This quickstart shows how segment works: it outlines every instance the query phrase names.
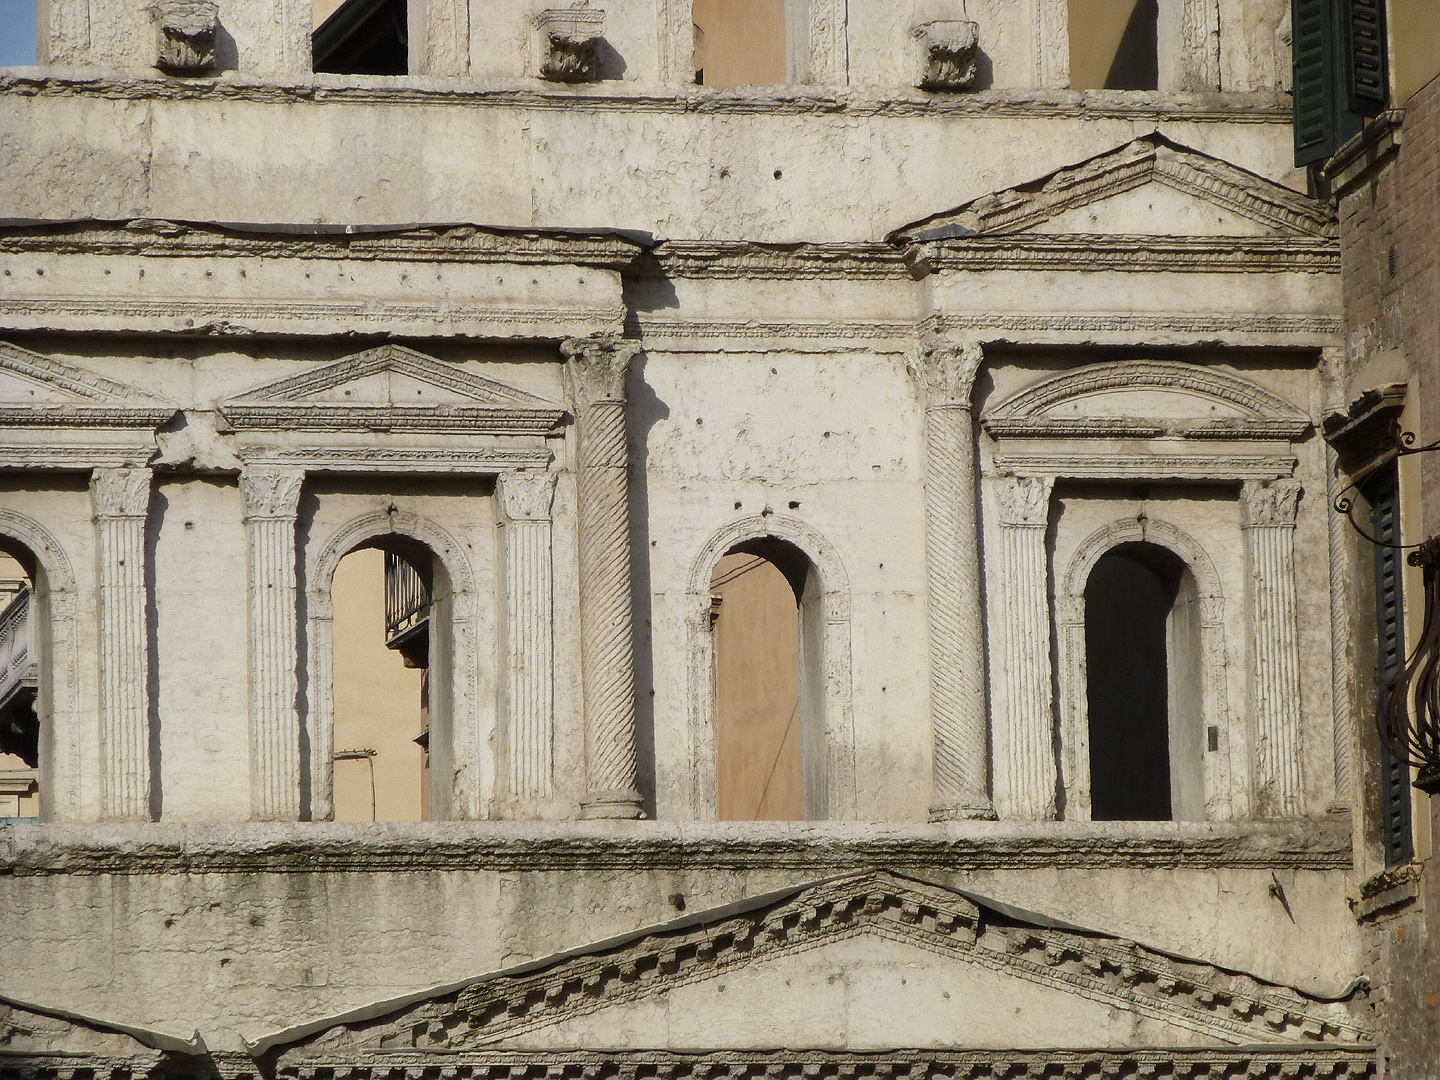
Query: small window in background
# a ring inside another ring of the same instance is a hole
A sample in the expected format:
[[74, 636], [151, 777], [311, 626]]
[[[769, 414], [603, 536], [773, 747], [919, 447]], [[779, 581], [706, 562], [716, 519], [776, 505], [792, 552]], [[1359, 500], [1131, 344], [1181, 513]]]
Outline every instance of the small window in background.
[[787, 33], [787, 9], [796, 6], [786, 0], [693, 0], [693, 18], [695, 29], [695, 82], [706, 86], [775, 85], [805, 81], [803, 72], [797, 75], [789, 58], [790, 37]]
[[37, 0], [0, 0], [0, 67], [19, 66], [31, 66], [37, 64]]
[[1158, 0], [1069, 0], [1070, 86], [1075, 89], [1154, 90], [1158, 88]]
[[315, 29], [312, 35], [312, 67], [315, 72], [343, 74], [401, 75], [408, 74], [408, 13], [406, 0], [313, 0], [312, 9]]

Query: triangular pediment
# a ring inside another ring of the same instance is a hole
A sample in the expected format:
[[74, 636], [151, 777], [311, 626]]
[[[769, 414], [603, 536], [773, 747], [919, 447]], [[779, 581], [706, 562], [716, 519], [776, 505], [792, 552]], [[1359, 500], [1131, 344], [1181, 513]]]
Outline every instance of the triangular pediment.
[[1148, 438], [1172, 435], [1201, 439], [1297, 439], [1310, 430], [1310, 418], [1291, 402], [1249, 380], [1227, 372], [1188, 363], [1150, 360], [1128, 360], [1090, 365], [1041, 380], [1017, 392], [986, 411], [982, 422], [987, 431], [995, 437], [1123, 437]]
[[173, 417], [175, 408], [138, 389], [59, 360], [0, 341], [0, 426], [156, 427]]
[[107, 1061], [126, 1063], [132, 1066], [146, 1059], [158, 1060], [160, 1051], [186, 1055], [202, 1054], [206, 1048], [197, 1034], [187, 1039], [97, 1019], [62, 1009], [55, 1009], [0, 996], [0, 1074], [4, 1074], [7, 1060], [22, 1056], [34, 1067], [51, 1060], [68, 1063], [71, 1070], [86, 1067], [93, 1069]]
[[561, 421], [563, 409], [528, 392], [402, 346], [386, 345], [254, 388], [223, 403], [220, 410], [236, 429], [434, 431], [464, 430], [480, 434], [545, 433]]
[[1356, 990], [1337, 1000], [1321, 1000], [1285, 986], [1046, 919], [934, 884], [877, 871], [826, 881], [700, 914], [515, 968], [284, 1032], [251, 1046], [255, 1054], [278, 1048], [298, 1060], [352, 1060], [358, 1055], [435, 1050], [449, 1053], [536, 1052], [568, 1047], [681, 1050], [843, 1046], [858, 1050], [903, 1046], [1145, 1046], [1361, 1043], [1369, 1038]]
[[1172, 142], [1156, 133], [1015, 187], [1000, 190], [896, 230], [889, 239], [904, 243], [1009, 236], [1109, 235], [1203, 240], [1221, 237], [1249, 240], [1332, 240], [1336, 234], [1333, 216], [1326, 204], [1212, 156]]

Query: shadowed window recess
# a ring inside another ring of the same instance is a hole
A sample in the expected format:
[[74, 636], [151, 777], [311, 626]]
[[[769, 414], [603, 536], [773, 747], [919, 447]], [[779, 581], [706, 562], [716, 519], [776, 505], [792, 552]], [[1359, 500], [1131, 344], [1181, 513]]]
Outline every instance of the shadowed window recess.
[[312, 35], [313, 71], [322, 73], [388, 75], [403, 75], [409, 72], [409, 45], [411, 33], [407, 0], [345, 0], [336, 6], [334, 0], [312, 0], [315, 29]]
[[40, 796], [41, 713], [46, 710], [41, 701], [41, 639], [42, 601], [37, 593], [27, 551], [0, 547], [0, 824], [40, 819]]
[[1119, 545], [1103, 556], [1092, 571], [1085, 590], [1087, 690], [1092, 816], [1095, 820], [1194, 820], [1204, 818], [1201, 766], [1203, 752], [1199, 598], [1194, 579], [1185, 563], [1165, 548], [1142, 542]]
[[820, 616], [818, 577], [805, 554], [784, 541], [766, 538], [739, 544], [718, 561], [711, 576], [712, 630], [715, 636], [715, 660], [718, 769], [718, 817], [723, 820], [801, 820], [825, 816], [823, 689], [819, 654], [823, 622]]
[[1158, 90], [1158, 31], [1159, 9], [1157, 0], [1069, 0], [1070, 86], [1076, 89]]

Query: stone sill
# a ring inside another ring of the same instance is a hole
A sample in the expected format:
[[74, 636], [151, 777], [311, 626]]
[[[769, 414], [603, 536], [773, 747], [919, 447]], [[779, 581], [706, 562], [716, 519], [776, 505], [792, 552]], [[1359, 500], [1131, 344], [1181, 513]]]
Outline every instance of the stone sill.
[[1340, 199], [1351, 193], [1397, 153], [1402, 143], [1404, 109], [1394, 109], [1385, 112], [1368, 122], [1362, 130], [1341, 146], [1323, 166], [1323, 173], [1330, 186], [1331, 198]]
[[1186, 93], [1044, 89], [1012, 89], [932, 94], [909, 88], [833, 87], [800, 85], [720, 88], [632, 81], [562, 84], [543, 80], [426, 76], [370, 76], [319, 74], [261, 77], [233, 72], [202, 78], [168, 78], [149, 68], [130, 69], [46, 66], [0, 68], [0, 94], [26, 96], [86, 96], [140, 100], [216, 99], [270, 102], [327, 101], [366, 104], [462, 104], [512, 107], [681, 112], [882, 115], [943, 115], [1094, 119], [1157, 119], [1290, 124], [1293, 115], [1290, 96], [1276, 92]]
[[1419, 899], [1423, 868], [1422, 863], [1412, 862], [1374, 875], [1362, 883], [1355, 893], [1346, 898], [1358, 924], [1366, 924], [1401, 914]]
[[483, 822], [364, 824], [311, 823], [22, 825], [0, 827], [0, 875], [97, 874], [465, 871], [802, 870], [819, 874], [874, 867], [931, 871], [1141, 868], [1335, 871], [1352, 867], [1349, 819], [1238, 824], [1173, 823], [971, 822], [933, 825], [847, 823]]

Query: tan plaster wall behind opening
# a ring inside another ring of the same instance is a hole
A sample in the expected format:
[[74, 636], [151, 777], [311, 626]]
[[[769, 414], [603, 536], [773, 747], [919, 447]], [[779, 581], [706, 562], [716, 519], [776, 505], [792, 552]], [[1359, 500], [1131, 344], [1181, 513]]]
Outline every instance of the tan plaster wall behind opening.
[[719, 87], [749, 85], [783, 84], [787, 81], [785, 0], [694, 0], [693, 18], [696, 29], [695, 68], [703, 73], [704, 85]]

